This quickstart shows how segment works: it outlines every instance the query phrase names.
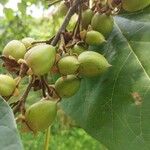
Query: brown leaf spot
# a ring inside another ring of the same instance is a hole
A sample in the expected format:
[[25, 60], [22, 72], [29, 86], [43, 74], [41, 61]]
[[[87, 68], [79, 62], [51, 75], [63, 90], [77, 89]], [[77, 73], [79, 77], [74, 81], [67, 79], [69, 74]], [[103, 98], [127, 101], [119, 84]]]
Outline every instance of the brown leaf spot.
[[137, 92], [135, 92], [131, 93], [131, 94], [134, 100], [136, 106], [137, 105], [138, 106], [142, 104], [142, 99], [141, 95]]

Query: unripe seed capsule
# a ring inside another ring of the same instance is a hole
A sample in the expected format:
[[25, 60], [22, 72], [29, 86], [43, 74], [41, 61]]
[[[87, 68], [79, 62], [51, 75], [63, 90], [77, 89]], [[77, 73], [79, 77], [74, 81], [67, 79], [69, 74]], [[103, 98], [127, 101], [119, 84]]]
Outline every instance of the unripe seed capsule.
[[11, 77], [7, 75], [4, 75], [0, 74], [0, 95], [3, 96], [11, 96], [15, 90], [16, 86], [16, 84], [15, 80]]
[[19, 59], [23, 58], [26, 52], [26, 48], [23, 43], [17, 40], [13, 40], [9, 42], [4, 48], [2, 54], [7, 57], [12, 57], [16, 60], [18, 61]]
[[43, 99], [38, 102], [37, 102], [29, 107], [26, 112], [25, 115], [25, 120], [29, 128], [34, 132], [42, 131], [48, 128], [53, 123], [57, 113], [57, 105], [56, 101], [52, 100], [47, 100]]
[[112, 16], [109, 16], [105, 14], [96, 13], [93, 17], [91, 23], [92, 29], [97, 31], [104, 35], [106, 38], [109, 36], [113, 29], [114, 21]]
[[66, 56], [62, 58], [58, 61], [58, 66], [59, 72], [63, 75], [75, 74], [76, 73], [78, 68], [79, 68], [79, 63], [78, 59], [74, 56]]
[[24, 59], [26, 60], [27, 64], [32, 70], [35, 75], [43, 75], [49, 72], [53, 65], [55, 61], [55, 58], [56, 52], [54, 47], [50, 45], [46, 44], [42, 44], [38, 45], [30, 49], [25, 55]]
[[63, 78], [63, 77], [58, 78], [58, 79], [55, 83], [55, 87], [56, 91], [60, 97], [64, 98], [68, 98], [72, 96], [79, 90], [80, 86], [80, 79], [78, 78], [74, 75], [68, 75], [68, 76]]
[[97, 45], [97, 46], [105, 42], [105, 40], [104, 36], [100, 33], [96, 31], [92, 30], [87, 32], [85, 40], [87, 44], [92, 45]]
[[111, 66], [105, 58], [104, 56], [96, 52], [91, 51], [87, 51], [82, 53], [81, 53], [78, 58], [78, 59], [80, 63], [79, 70], [79, 74], [86, 77], [93, 77], [98, 76], [100, 75], [108, 69], [108, 67], [110, 67]]
[[25, 45], [26, 49], [27, 49], [31, 47], [33, 42], [36, 41], [32, 38], [28, 37], [24, 38], [20, 41]]

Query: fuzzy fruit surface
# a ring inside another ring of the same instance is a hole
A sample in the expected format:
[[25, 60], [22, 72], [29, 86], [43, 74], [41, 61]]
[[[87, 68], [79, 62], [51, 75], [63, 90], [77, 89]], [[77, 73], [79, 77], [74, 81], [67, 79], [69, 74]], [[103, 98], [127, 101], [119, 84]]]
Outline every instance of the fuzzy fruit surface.
[[85, 10], [82, 14], [82, 27], [85, 29], [87, 29], [88, 26], [91, 22], [92, 18], [94, 14], [94, 12], [90, 9]]
[[72, 53], [79, 55], [83, 52], [87, 50], [83, 47], [77, 44], [76, 43], [72, 49]]
[[65, 16], [68, 10], [68, 8], [64, 2], [63, 0], [60, 4], [56, 13], [58, 13], [56, 15], [60, 17], [61, 17]]
[[80, 86], [80, 79], [78, 78], [74, 75], [68, 75], [68, 76], [63, 78], [63, 77], [58, 78], [58, 79], [55, 83], [55, 88], [59, 96], [63, 98], [68, 98], [72, 96], [79, 90]]
[[79, 74], [83, 75], [81, 76], [90, 77], [94, 77], [100, 75], [107, 70], [110, 65], [103, 55], [100, 54], [96, 52], [91, 51], [88, 51], [81, 53], [78, 58], [78, 59], [80, 63], [79, 70]]
[[92, 30], [87, 32], [85, 40], [88, 45], [97, 45], [97, 46], [105, 42], [105, 39], [103, 35], [97, 31]]
[[28, 37], [24, 38], [20, 41], [25, 45], [26, 49], [30, 48], [32, 46], [32, 42], [36, 41], [32, 38]]
[[34, 132], [42, 131], [46, 129], [51, 125], [52, 125], [53, 122], [56, 116], [57, 112], [57, 105], [56, 101], [42, 99], [38, 102], [37, 102], [29, 107], [27, 110], [25, 114], [25, 118], [26, 122], [30, 129]]
[[7, 75], [4, 75], [0, 74], [0, 95], [3, 96], [8, 96], [12, 95], [16, 87], [16, 83], [14, 79], [11, 77]]
[[13, 40], [9, 42], [4, 48], [2, 54], [7, 57], [12, 56], [15, 60], [19, 60], [19, 59], [23, 58], [26, 52], [26, 48], [23, 43], [17, 40]]
[[149, 5], [150, 5], [150, 0], [122, 0], [122, 6], [124, 10], [131, 12], [137, 11], [143, 9]]
[[79, 63], [78, 59], [74, 56], [66, 56], [62, 58], [58, 61], [58, 66], [59, 72], [63, 75], [75, 74], [76, 73], [78, 68], [79, 68]]
[[97, 31], [101, 33], [107, 38], [112, 31], [113, 29], [114, 21], [112, 16], [109, 16], [105, 14], [96, 13], [93, 17], [91, 23], [92, 29]]
[[38, 45], [32, 48], [26, 53], [24, 58], [26, 61], [28, 65], [32, 70], [35, 75], [43, 75], [49, 72], [53, 65], [55, 61], [55, 58], [56, 52], [54, 47], [50, 45], [46, 44], [42, 44]]

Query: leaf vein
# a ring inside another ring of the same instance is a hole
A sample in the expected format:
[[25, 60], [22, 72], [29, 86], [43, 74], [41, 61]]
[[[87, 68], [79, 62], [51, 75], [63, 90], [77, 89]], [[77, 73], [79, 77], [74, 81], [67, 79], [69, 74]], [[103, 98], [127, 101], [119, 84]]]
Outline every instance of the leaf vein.
[[128, 39], [126, 38], [117, 24], [116, 22], [115, 24], [116, 26], [122, 35], [123, 35], [127, 42], [127, 44], [129, 48], [134, 55], [138, 62], [145, 74], [149, 81], [150, 81], [150, 77], [146, 70], [142, 64], [140, 60], [135, 52], [132, 48], [128, 41]]

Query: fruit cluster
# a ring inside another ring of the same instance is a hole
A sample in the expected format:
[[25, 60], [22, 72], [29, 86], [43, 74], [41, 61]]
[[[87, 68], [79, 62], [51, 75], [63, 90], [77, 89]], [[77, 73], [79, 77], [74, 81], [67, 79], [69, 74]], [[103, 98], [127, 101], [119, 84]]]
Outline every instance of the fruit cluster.
[[[12, 40], [4, 47], [1, 58], [3, 61], [3, 65], [13, 76], [0, 74], [0, 95], [4, 97], [7, 101], [11, 96], [17, 95], [20, 82], [25, 76], [29, 77], [31, 80], [25, 92], [21, 98], [15, 103], [12, 106], [14, 113], [21, 112], [21, 117], [24, 124], [30, 130], [34, 132], [42, 131], [48, 128], [53, 122], [55, 118], [57, 111], [57, 105], [59, 101], [63, 98], [68, 98], [72, 96], [77, 93], [80, 87], [81, 82], [82, 78], [89, 78], [99, 76], [105, 72], [111, 66], [108, 62], [104, 56], [97, 52], [92, 51], [88, 50], [88, 46], [98, 46], [106, 43], [113, 29], [114, 23], [113, 15], [117, 13], [121, 5], [122, 5], [125, 10], [129, 11], [132, 9], [133, 11], [138, 10], [146, 6], [150, 3], [146, 0], [144, 5], [137, 4], [138, 8], [136, 10], [134, 7], [135, 2], [133, 2], [131, 7], [128, 0], [124, 0], [120, 1], [113, 0], [98, 1], [94, 1], [92, 7], [89, 6], [89, 0], [77, 6], [75, 12], [78, 16], [78, 20], [73, 30], [71, 31], [65, 31], [60, 32], [51, 39], [47, 41], [37, 41], [32, 38], [25, 38], [21, 40]], [[35, 90], [41, 90], [44, 98], [32, 105], [26, 110], [25, 108], [25, 104], [27, 96], [32, 87]], [[67, 11], [68, 7], [73, 7], [72, 1], [64, 1], [66, 2], [61, 2], [59, 10], [65, 14]], [[54, 84], [48, 82], [47, 78], [51, 75], [55, 75], [56, 73], [60, 76]], [[14, 80], [12, 76], [16, 77]], [[57, 42], [55, 42], [58, 36]]]

